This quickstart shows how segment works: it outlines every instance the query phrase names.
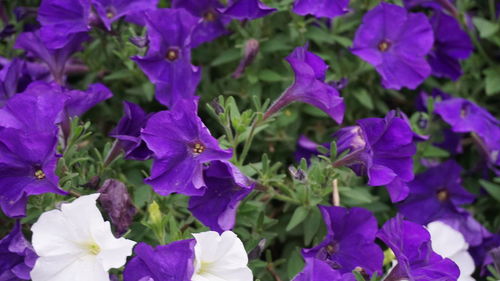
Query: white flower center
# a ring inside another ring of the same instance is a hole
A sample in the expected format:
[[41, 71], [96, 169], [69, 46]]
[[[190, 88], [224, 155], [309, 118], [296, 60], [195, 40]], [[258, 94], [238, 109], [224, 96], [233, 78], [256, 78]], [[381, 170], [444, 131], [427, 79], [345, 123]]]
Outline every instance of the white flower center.
[[87, 244], [86, 247], [88, 251], [91, 255], [97, 255], [101, 252], [101, 248], [100, 247], [97, 243], [93, 242], [91, 242]]

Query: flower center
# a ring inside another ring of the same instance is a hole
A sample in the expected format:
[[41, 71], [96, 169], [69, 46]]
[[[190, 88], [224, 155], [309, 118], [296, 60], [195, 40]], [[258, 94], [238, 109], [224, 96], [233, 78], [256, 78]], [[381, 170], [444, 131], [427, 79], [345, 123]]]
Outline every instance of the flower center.
[[39, 169], [37, 171], [36, 169], [34, 176], [39, 180], [45, 179], [46, 176], [44, 172], [42, 171], [44, 170]]
[[88, 252], [92, 255], [97, 255], [101, 252], [101, 248], [100, 247], [97, 243], [93, 242], [92, 242], [87, 245]]
[[205, 146], [203, 144], [199, 143], [195, 143], [193, 147], [193, 153], [198, 154], [200, 154], [204, 152], [205, 150]]
[[216, 20], [217, 18], [217, 16], [215, 12], [210, 10], [210, 11], [205, 12], [203, 16], [204, 20], [208, 22], [212, 22]]
[[175, 61], [179, 56], [179, 52], [178, 50], [174, 48], [170, 48], [167, 52], [166, 57], [167, 60], [171, 61]]
[[392, 45], [391, 42], [385, 39], [378, 44], [378, 49], [382, 52], [386, 52], [391, 46]]
[[111, 12], [107, 12], [106, 15], [107, 18], [110, 19], [114, 17], [114, 14]]
[[437, 195], [438, 200], [442, 202], [446, 201], [447, 199], [448, 201], [449, 195], [449, 194], [447, 190], [443, 189], [439, 191], [438, 190], [436, 197]]

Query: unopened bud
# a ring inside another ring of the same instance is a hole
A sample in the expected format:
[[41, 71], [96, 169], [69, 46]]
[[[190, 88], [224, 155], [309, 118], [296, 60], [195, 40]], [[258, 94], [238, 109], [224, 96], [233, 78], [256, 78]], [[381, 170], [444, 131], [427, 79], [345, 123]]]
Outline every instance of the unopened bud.
[[246, 41], [244, 51], [244, 55], [240, 62], [240, 63], [235, 71], [232, 76], [234, 78], [238, 78], [242, 75], [246, 68], [247, 67], [252, 63], [259, 51], [260, 47], [259, 41], [255, 39], [250, 39]]

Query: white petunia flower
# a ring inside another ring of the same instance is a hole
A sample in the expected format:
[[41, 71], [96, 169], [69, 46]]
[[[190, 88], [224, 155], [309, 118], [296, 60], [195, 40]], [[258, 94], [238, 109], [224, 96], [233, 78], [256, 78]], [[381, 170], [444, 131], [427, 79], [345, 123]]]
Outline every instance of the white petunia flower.
[[435, 252], [443, 257], [450, 259], [456, 263], [460, 270], [460, 275], [458, 281], [475, 281], [471, 276], [475, 269], [474, 261], [468, 251], [469, 246], [462, 234], [451, 227], [439, 221], [435, 221], [428, 224], [427, 228], [431, 236], [432, 247]]
[[248, 261], [248, 257], [244, 247], [240, 239], [231, 231], [226, 231], [221, 235], [213, 231], [203, 232], [204, 233], [193, 234], [197, 243], [194, 248], [195, 252], [195, 271], [191, 281], [253, 281], [253, 274], [247, 265]]
[[110, 223], [105, 221], [96, 205], [96, 201], [100, 194], [82, 196], [70, 203], [62, 204], [61, 210], [53, 210], [43, 213], [38, 220], [32, 227], [33, 236], [32, 243], [35, 251], [39, 257], [31, 273], [32, 281], [110, 281], [108, 270], [112, 268], [119, 268], [125, 264], [127, 256], [131, 255], [135, 242], [124, 238], [115, 238], [112, 233]]

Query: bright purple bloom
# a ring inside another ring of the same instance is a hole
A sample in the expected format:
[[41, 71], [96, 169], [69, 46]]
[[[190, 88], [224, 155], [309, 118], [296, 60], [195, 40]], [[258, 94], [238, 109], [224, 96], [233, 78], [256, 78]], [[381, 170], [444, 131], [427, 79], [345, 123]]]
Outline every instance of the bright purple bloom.
[[296, 0], [293, 8], [293, 12], [304, 16], [309, 14], [319, 18], [323, 17], [328, 18], [333, 18], [345, 14], [350, 11], [348, 8], [349, 4], [349, 0]]
[[0, 240], [0, 280], [5, 281], [30, 280], [30, 273], [35, 263], [37, 256], [29, 243], [24, 236], [21, 230], [21, 225], [18, 220], [11, 232]]
[[420, 6], [421, 7], [431, 8], [435, 10], [440, 11], [443, 9], [448, 11], [451, 15], [456, 16], [458, 15], [458, 12], [456, 8], [453, 4], [454, 0], [453, 1], [447, 0], [403, 0], [403, 2], [404, 6], [408, 9], [416, 8]]
[[481, 244], [486, 239], [491, 236], [490, 232], [474, 218], [470, 212], [462, 208], [456, 208], [455, 212], [449, 212], [447, 216], [441, 217], [439, 220], [453, 228], [458, 231], [462, 233], [467, 243], [471, 246], [476, 246]]
[[320, 57], [308, 51], [306, 46], [296, 48], [286, 59], [294, 71], [295, 77], [295, 81], [271, 106], [264, 115], [264, 119], [269, 117], [291, 103], [298, 101], [307, 103], [320, 109], [326, 113], [339, 124], [343, 121], [345, 106], [343, 100], [340, 96], [339, 92], [333, 87], [324, 82], [326, 73], [328, 66]]
[[470, 252], [474, 259], [476, 264], [482, 267], [481, 275], [484, 275], [485, 271], [485, 267], [493, 262], [492, 258], [489, 253], [494, 249], [500, 246], [500, 234], [491, 234], [485, 238], [480, 245], [470, 248]]
[[90, 30], [92, 21], [96, 21], [95, 16], [91, 18], [92, 15], [90, 1], [88, 0], [42, 0], [38, 12], [38, 16], [37, 18], [42, 27], [40, 31], [40, 37], [46, 47], [52, 49], [59, 49], [64, 48], [66, 44], [72, 44], [70, 42], [75, 40], [74, 36], [78, 37], [81, 36]]
[[351, 168], [357, 175], [367, 175], [369, 179], [367, 185], [376, 186], [386, 185], [393, 202], [397, 202], [403, 200], [407, 195], [409, 191], [405, 183], [413, 180], [413, 161], [412, 156], [416, 153], [415, 136], [409, 125], [405, 119], [398, 116], [396, 111], [390, 111], [385, 118], [368, 118], [357, 121], [358, 125], [344, 128], [337, 132], [334, 136], [337, 141], [337, 149], [339, 155], [345, 151], [349, 150], [349, 153], [335, 163], [334, 166], [341, 166], [345, 165]]
[[150, 177], [146, 181], [158, 194], [167, 195], [176, 192], [190, 196], [203, 194], [206, 184], [203, 178], [203, 164], [217, 160], [227, 160], [231, 158], [232, 154], [231, 150], [224, 150], [220, 148], [218, 142], [210, 133], [208, 129], [197, 115], [198, 98], [179, 101], [171, 110], [159, 112], [151, 116], [142, 132], [142, 137], [149, 148], [154, 154], [154, 161]]
[[194, 251], [195, 239], [191, 239], [173, 242], [167, 245], [161, 245], [154, 248], [144, 243], [139, 243], [134, 250], [136, 256], [130, 261], [127, 264], [124, 271], [124, 281], [190, 281], [194, 271]]
[[145, 113], [141, 107], [133, 103], [125, 101], [124, 103], [124, 115], [114, 130], [110, 134], [110, 136], [119, 140], [119, 144], [124, 151], [126, 159], [143, 160], [149, 159], [152, 155], [152, 153], [148, 148], [144, 141], [140, 137], [141, 132], [150, 116]]
[[221, 233], [234, 227], [237, 209], [241, 201], [252, 191], [255, 184], [252, 181], [239, 171], [237, 167], [230, 163], [225, 161], [213, 161], [207, 169], [206, 167], [203, 174], [206, 185], [206, 189], [204, 194], [200, 196], [191, 196], [189, 203], [189, 209], [195, 217], [212, 230]]
[[[49, 192], [64, 195], [67, 193], [58, 187], [58, 178], [55, 173], [58, 156], [56, 155], [57, 137], [57, 128], [44, 132], [36, 131], [28, 131], [11, 128], [6, 128], [0, 127], [0, 206], [5, 214], [10, 217], [20, 217], [25, 216], [27, 200], [30, 195], [37, 195]], [[22, 112], [28, 112], [25, 108]]]
[[334, 270], [329, 264], [321, 260], [314, 258], [306, 259], [306, 264], [304, 268], [292, 281], [354, 281], [356, 280], [353, 274], [351, 273], [342, 274], [338, 271]]
[[460, 272], [458, 266], [448, 258], [444, 259], [432, 250], [430, 236], [429, 232], [422, 226], [413, 222], [403, 221], [400, 215], [386, 222], [377, 235], [394, 253], [397, 259], [398, 263], [392, 270], [384, 280], [389, 281], [405, 280], [420, 281], [432, 281], [436, 280], [445, 281], [457, 281]]
[[471, 54], [473, 50], [473, 45], [467, 33], [461, 29], [460, 25], [455, 18], [440, 11], [435, 11], [430, 20], [435, 36], [434, 49], [429, 53], [428, 60], [431, 66], [433, 75], [439, 77], [447, 77], [453, 80], [457, 80], [462, 74], [461, 68], [459, 60], [468, 58]]
[[453, 132], [458, 133], [472, 133], [479, 145], [482, 151], [486, 154], [487, 158], [491, 164], [500, 166], [500, 121], [497, 119], [486, 110], [474, 103], [465, 99], [459, 98], [451, 98], [435, 104], [435, 111], [444, 121], [450, 125]]
[[277, 9], [269, 7], [264, 4], [259, 0], [229, 0], [228, 8], [224, 10], [224, 14], [234, 19], [243, 20], [251, 20], [266, 16], [267, 15], [276, 11]]
[[51, 49], [42, 41], [43, 35], [39, 30], [32, 32], [25, 32], [20, 34], [14, 47], [18, 49], [23, 49], [35, 57], [46, 63], [49, 68], [54, 80], [62, 85], [64, 84], [65, 72], [65, 67], [68, 60], [73, 54], [81, 49], [81, 44], [89, 38], [86, 34], [80, 33], [73, 35], [67, 43], [63, 47]]
[[111, 221], [115, 228], [115, 232], [117, 236], [123, 235], [129, 228], [137, 211], [132, 202], [131, 197], [125, 185], [120, 181], [113, 179], [107, 179], [99, 189], [98, 192], [101, 193], [98, 200], [100, 204], [107, 213]]
[[434, 38], [432, 28], [426, 16], [421, 13], [409, 13], [403, 8], [399, 6], [383, 2], [363, 16], [362, 25], [358, 28], [351, 51], [362, 59], [373, 65], [382, 77], [382, 83], [385, 88], [398, 90], [404, 87], [414, 89], [424, 81], [431, 73], [431, 69], [425, 58], [433, 46]]
[[470, 203], [476, 198], [461, 185], [461, 175], [462, 169], [454, 160], [449, 160], [437, 166], [430, 168], [425, 172], [417, 175], [414, 180], [408, 183], [410, 190], [408, 197], [399, 206], [399, 210], [406, 218], [419, 224], [426, 225], [431, 222], [446, 217], [457, 214], [457, 207]]
[[3, 67], [0, 71], [0, 108], [4, 105], [7, 100], [15, 94], [19, 92], [18, 85], [22, 75], [22, 72], [25, 66], [23, 61], [19, 59], [14, 59]]
[[191, 34], [191, 47], [194, 48], [206, 42], [209, 42], [219, 37], [228, 33], [226, 26], [230, 23], [231, 19], [230, 17], [223, 14], [224, 5], [217, 0], [172, 0], [172, 8], [181, 8], [185, 9], [195, 17], [199, 19]]
[[313, 258], [321, 260], [328, 264], [333, 269], [337, 270], [342, 274], [351, 272], [357, 268], [361, 268], [366, 274], [370, 275], [376, 272], [380, 275], [382, 271], [383, 255], [382, 250], [374, 242], [376, 234], [378, 230], [377, 222], [372, 213], [367, 210], [355, 207], [348, 209], [341, 207], [336, 207], [318, 206], [321, 212], [327, 228], [327, 234], [323, 242], [311, 249], [303, 249], [302, 254], [306, 260]]
[[160, 9], [153, 11], [149, 11], [145, 13], [149, 42], [149, 49], [145, 57], [138, 56], [131, 58], [138, 63], [141, 68], [148, 77], [156, 86], [156, 97], [159, 102], [167, 106], [171, 107], [180, 99], [193, 97], [197, 86], [201, 78], [201, 72], [199, 68], [191, 65], [190, 33], [198, 20], [183, 9]]
[[146, 11], [155, 9], [157, 7], [159, 0], [91, 0], [91, 1], [95, 8], [95, 10], [100, 18], [101, 22], [103, 23], [107, 30], [111, 30], [111, 24], [121, 18], [125, 16], [132, 15]]

